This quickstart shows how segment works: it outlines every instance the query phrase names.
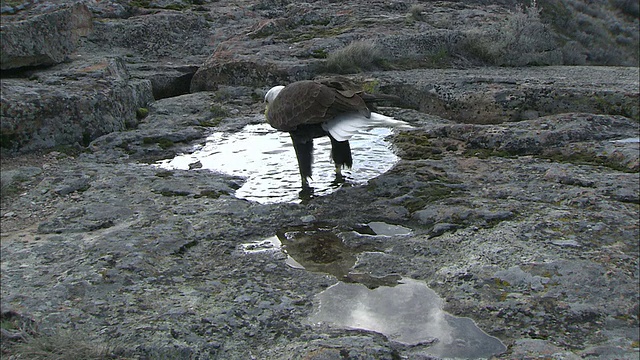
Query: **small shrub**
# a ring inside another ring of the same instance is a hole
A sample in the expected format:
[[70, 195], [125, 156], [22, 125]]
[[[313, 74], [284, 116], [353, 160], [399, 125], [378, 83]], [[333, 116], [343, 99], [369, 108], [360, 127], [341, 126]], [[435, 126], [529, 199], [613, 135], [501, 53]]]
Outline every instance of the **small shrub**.
[[342, 74], [373, 70], [382, 66], [383, 60], [382, 53], [373, 41], [359, 40], [351, 43], [345, 47], [338, 50], [328, 55], [326, 65], [326, 71]]
[[418, 4], [413, 4], [410, 9], [407, 16], [408, 20], [419, 21], [425, 21], [426, 19], [424, 15], [425, 8], [424, 5]]
[[41, 334], [27, 338], [25, 342], [17, 343], [11, 347], [10, 352], [19, 358], [26, 359], [42, 360], [73, 359], [101, 359], [114, 358], [115, 353], [121, 351], [115, 347], [101, 343], [96, 343], [95, 341], [87, 339], [84, 335], [77, 332], [66, 331], [62, 331], [55, 334], [47, 335]]
[[221, 118], [225, 117], [229, 115], [229, 113], [225, 108], [221, 106], [216, 104], [212, 104], [210, 108], [210, 112], [212, 116]]
[[148, 108], [141, 107], [136, 110], [136, 118], [138, 119], [142, 119], [148, 116], [149, 112]]
[[640, 3], [636, 0], [610, 0], [610, 2], [616, 9], [620, 10], [623, 14], [638, 18], [640, 15]]
[[319, 59], [323, 59], [327, 58], [327, 54], [325, 50], [323, 49], [316, 49], [312, 51], [311, 56], [311, 57]]
[[561, 63], [561, 52], [556, 50], [556, 44], [551, 32], [540, 20], [540, 9], [534, 6], [524, 8], [518, 7], [515, 11], [511, 12], [503, 22], [495, 24], [484, 31], [469, 32], [464, 43], [465, 50], [484, 61], [494, 65], [507, 66], [548, 65]]
[[587, 50], [581, 45], [575, 41], [570, 41], [565, 44], [562, 48], [563, 58], [563, 63], [566, 65], [586, 65], [587, 54]]

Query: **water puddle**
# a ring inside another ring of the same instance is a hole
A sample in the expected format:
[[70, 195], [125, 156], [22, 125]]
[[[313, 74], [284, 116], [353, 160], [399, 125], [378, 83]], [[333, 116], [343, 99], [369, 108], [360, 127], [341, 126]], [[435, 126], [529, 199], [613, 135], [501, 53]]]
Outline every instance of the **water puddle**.
[[[234, 133], [219, 132], [209, 136], [205, 144], [192, 153], [179, 155], [174, 158], [158, 162], [157, 166], [167, 169], [177, 169], [188, 170], [192, 164], [198, 163], [199, 168], [243, 177], [247, 179], [243, 186], [235, 192], [237, 197], [262, 203], [292, 202], [299, 201], [300, 179], [296, 157], [289, 135], [275, 130], [265, 123], [248, 125], [241, 131]], [[384, 138], [391, 134], [391, 129], [375, 128], [357, 135], [350, 141], [354, 160], [353, 169], [343, 171], [348, 185], [361, 185], [373, 178], [389, 170], [399, 159], [390, 149]], [[313, 178], [310, 184], [315, 190], [314, 195], [327, 195], [344, 184], [335, 184], [334, 166], [330, 158], [330, 141], [328, 137], [315, 139]]]
[[620, 143], [640, 143], [640, 137], [634, 137], [630, 138], [616, 140], [612, 140], [611, 142]]
[[[269, 252], [284, 252], [282, 248], [282, 244], [278, 237], [279, 236], [273, 236], [262, 240], [261, 240], [243, 244], [240, 245], [242, 251], [246, 254], [253, 254]], [[294, 268], [301, 269], [305, 269], [304, 266], [299, 263], [293, 258], [289, 254], [285, 260], [286, 264]]]
[[409, 235], [413, 232], [411, 229], [397, 225], [388, 224], [383, 222], [371, 222], [363, 226], [357, 227], [354, 230], [360, 234], [364, 235], [381, 236], [400, 236]]
[[[373, 276], [369, 274], [352, 271], [358, 260], [358, 256], [364, 252], [374, 252], [379, 250], [371, 245], [365, 245], [350, 247], [345, 244], [343, 239], [330, 228], [314, 225], [287, 228], [278, 232], [276, 236], [240, 245], [240, 250], [246, 254], [254, 254], [272, 251], [280, 251], [287, 255], [286, 263], [293, 268], [305, 269], [309, 271], [330, 274], [340, 281], [363, 284], [369, 288], [375, 288], [379, 286], [392, 286], [398, 283], [400, 276], [393, 274], [380, 277]], [[370, 231], [370, 226], [377, 227], [393, 227], [397, 226], [379, 222], [374, 222], [356, 227], [355, 231], [359, 233], [365, 229]], [[398, 226], [404, 233], [410, 229]]]
[[[333, 228], [314, 224], [283, 229], [274, 236], [240, 246], [244, 253], [253, 254], [270, 251], [281, 251], [287, 255], [287, 264], [291, 267], [333, 275], [340, 281], [317, 295], [314, 303], [317, 308], [307, 321], [314, 325], [323, 324], [348, 329], [359, 329], [381, 333], [391, 340], [411, 347], [412, 354], [448, 358], [463, 358], [468, 359], [487, 358], [505, 351], [506, 347], [500, 340], [483, 332], [472, 319], [456, 317], [443, 310], [443, 300], [422, 281], [405, 278], [392, 274], [380, 277], [354, 271], [358, 258], [368, 253], [380, 251], [373, 246], [359, 241], [354, 242], [361, 245], [346, 245], [354, 241], [345, 241], [345, 233], [336, 234]], [[411, 235], [411, 229], [382, 222], [372, 222], [354, 227], [352, 235], [360, 238], [377, 237], [378, 241], [368, 242], [378, 244], [387, 237]]]
[[386, 286], [370, 289], [362, 285], [339, 282], [317, 295], [317, 311], [308, 319], [311, 324], [324, 323], [343, 328], [368, 330], [383, 334], [392, 340], [403, 344], [417, 346], [421, 345], [425, 348], [420, 350], [421, 354], [446, 358], [460, 358], [469, 359], [486, 358], [503, 352], [507, 349], [500, 340], [485, 333], [471, 319], [456, 317], [442, 310], [443, 300], [423, 282], [403, 277], [398, 285], [392, 287]]

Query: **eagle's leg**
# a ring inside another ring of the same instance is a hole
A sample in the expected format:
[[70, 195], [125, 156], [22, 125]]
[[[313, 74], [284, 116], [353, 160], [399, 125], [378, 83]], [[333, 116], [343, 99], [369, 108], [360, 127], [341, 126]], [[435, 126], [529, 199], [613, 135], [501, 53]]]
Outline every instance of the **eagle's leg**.
[[295, 151], [298, 163], [300, 175], [301, 175], [302, 186], [303, 190], [310, 188], [308, 183], [308, 179], [312, 176], [313, 148], [313, 139], [303, 138], [295, 136], [292, 132], [291, 136]]
[[352, 168], [352, 157], [351, 152], [350, 145], [348, 141], [339, 141], [335, 139], [330, 135], [331, 143], [332, 147], [331, 151], [331, 155], [335, 165], [336, 173], [336, 182], [343, 182], [344, 180], [342, 173], [342, 167]]

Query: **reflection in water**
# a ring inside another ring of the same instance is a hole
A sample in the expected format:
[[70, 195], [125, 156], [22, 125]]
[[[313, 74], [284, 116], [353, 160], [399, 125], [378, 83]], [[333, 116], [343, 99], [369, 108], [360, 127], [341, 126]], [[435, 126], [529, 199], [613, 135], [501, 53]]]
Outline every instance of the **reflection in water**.
[[300, 227], [278, 232], [278, 238], [284, 246], [284, 251], [290, 256], [294, 258], [306, 269], [310, 271], [330, 274], [334, 276], [339, 280], [345, 280], [349, 272], [356, 262], [356, 255], [359, 251], [346, 246], [340, 237], [335, 234], [329, 229], [310, 227]]
[[[249, 254], [254, 254], [258, 253], [278, 251], [282, 251], [282, 244], [277, 236], [273, 236], [262, 240], [261, 240], [243, 244], [240, 245], [240, 247], [244, 253]], [[304, 269], [304, 266], [299, 263], [293, 258], [289, 254], [285, 263], [293, 268]]]
[[357, 232], [364, 235], [383, 236], [385, 237], [394, 236], [411, 235], [412, 231], [411, 229], [398, 225], [394, 225], [382, 222], [371, 222], [363, 226], [358, 227], [354, 230]]
[[[288, 255], [287, 264], [292, 267], [330, 274], [341, 280], [316, 296], [316, 311], [308, 318], [311, 324], [325, 323], [334, 326], [350, 329], [360, 329], [378, 332], [397, 342], [409, 345], [413, 354], [446, 358], [462, 358], [467, 359], [486, 358], [503, 352], [507, 349], [498, 339], [483, 332], [472, 319], [455, 317], [442, 310], [443, 300], [423, 282], [391, 274], [381, 277], [375, 277], [365, 273], [356, 273], [352, 271], [358, 257], [365, 252], [375, 250], [369, 245], [347, 246], [341, 237], [331, 228], [313, 224], [282, 229], [275, 236], [241, 245], [243, 253], [252, 254], [273, 251], [282, 251]], [[411, 233], [411, 229], [382, 222], [371, 222], [352, 229], [363, 236], [404, 236]]]
[[[208, 137], [205, 145], [193, 153], [180, 155], [172, 159], [164, 160], [157, 164], [163, 168], [189, 170], [189, 164], [200, 162], [202, 168], [248, 178], [245, 184], [235, 192], [237, 197], [264, 203], [289, 202], [297, 201], [300, 188], [300, 178], [295, 154], [289, 135], [275, 130], [265, 123], [246, 126], [242, 131], [235, 133], [218, 132]], [[392, 153], [384, 139], [392, 130], [384, 128], [376, 128], [354, 136], [350, 142], [354, 158], [354, 165], [352, 169], [344, 171], [347, 183], [359, 185], [387, 171], [398, 161], [398, 157]], [[340, 186], [333, 183], [335, 179], [334, 167], [330, 159], [330, 142], [328, 137], [315, 139], [313, 178], [310, 184], [315, 188], [314, 195], [327, 195]]]
[[398, 285], [392, 287], [382, 286], [375, 289], [369, 289], [362, 285], [339, 282], [317, 295], [317, 311], [308, 319], [312, 324], [325, 323], [345, 328], [370, 330], [384, 334], [390, 339], [408, 345], [430, 345], [420, 352], [427, 355], [449, 358], [486, 358], [503, 352], [507, 349], [498, 339], [483, 332], [471, 319], [454, 317], [442, 310], [442, 299], [422, 281], [403, 278]]
[[616, 140], [611, 141], [613, 142], [620, 143], [640, 143], [640, 137], [637, 137], [633, 138], [628, 138]]
[[350, 247], [345, 244], [342, 238], [334, 233], [331, 229], [313, 226], [295, 227], [279, 231], [277, 236], [281, 243], [284, 251], [290, 258], [295, 259], [297, 264], [309, 271], [329, 274], [344, 282], [363, 284], [369, 288], [375, 288], [379, 286], [392, 286], [398, 283], [400, 276], [392, 274], [381, 277], [373, 276], [367, 273], [360, 273], [352, 271], [359, 255], [364, 251], [372, 251], [377, 250], [371, 246]]

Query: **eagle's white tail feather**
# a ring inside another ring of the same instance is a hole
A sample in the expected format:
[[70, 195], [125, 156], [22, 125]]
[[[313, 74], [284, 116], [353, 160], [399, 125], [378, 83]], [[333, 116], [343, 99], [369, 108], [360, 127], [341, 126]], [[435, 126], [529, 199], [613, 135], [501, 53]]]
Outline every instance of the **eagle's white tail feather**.
[[408, 123], [377, 113], [372, 112], [370, 118], [369, 118], [357, 113], [342, 114], [323, 124], [322, 125], [323, 129], [329, 132], [333, 138], [339, 141], [349, 140], [352, 136], [362, 131], [376, 127], [392, 127], [404, 129], [408, 129], [412, 128]]

